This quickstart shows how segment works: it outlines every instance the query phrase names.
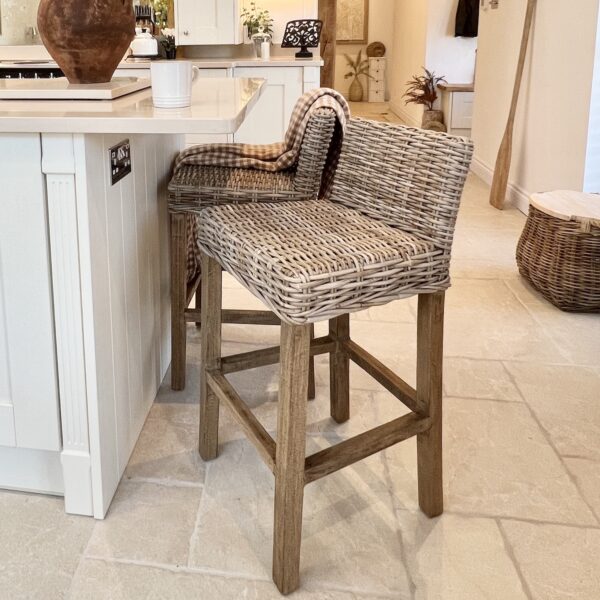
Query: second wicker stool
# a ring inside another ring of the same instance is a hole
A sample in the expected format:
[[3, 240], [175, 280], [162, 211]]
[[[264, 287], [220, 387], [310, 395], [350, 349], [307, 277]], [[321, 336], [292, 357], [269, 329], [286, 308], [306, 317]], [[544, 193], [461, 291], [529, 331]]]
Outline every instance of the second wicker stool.
[[[198, 238], [202, 251], [202, 349], [199, 451], [205, 461], [217, 457], [219, 402], [226, 404], [275, 476], [275, 501], [273, 578], [281, 593], [288, 594], [299, 586], [300, 551], [304, 486], [401, 441], [417, 435], [420, 508], [431, 518], [443, 512], [442, 471], [442, 382], [444, 291], [450, 286], [449, 268], [456, 217], [473, 150], [470, 141], [425, 131], [364, 121], [352, 121], [347, 130], [331, 198], [297, 203], [225, 205], [205, 209]], [[330, 354], [331, 416], [340, 423], [349, 419], [349, 361], [359, 365], [409, 408], [411, 413], [310, 456], [305, 457], [306, 398], [310, 355]], [[349, 313], [418, 294], [417, 388], [413, 388], [350, 338]], [[281, 346], [222, 358], [221, 354], [221, 271], [222, 266], [282, 319]], [[226, 377], [230, 373], [280, 362], [280, 377], [277, 436], [275, 441], [250, 411]], [[310, 324], [329, 319], [329, 335], [310, 341]]]
[[[187, 165], [178, 170], [169, 184], [169, 210], [171, 214], [171, 284], [172, 346], [171, 387], [175, 390], [184, 390], [186, 377], [186, 336], [187, 322], [200, 322], [200, 307], [188, 308], [200, 282], [200, 273], [188, 282], [188, 258], [189, 218], [196, 218], [204, 208], [214, 205], [250, 202], [269, 202], [310, 199], [318, 197], [323, 173], [330, 150], [335, 127], [336, 115], [331, 109], [315, 109], [311, 114], [303, 140], [297, 164], [285, 171], [271, 172], [250, 168]], [[271, 325], [280, 325], [278, 317], [267, 311], [229, 310], [224, 312], [224, 322]]]

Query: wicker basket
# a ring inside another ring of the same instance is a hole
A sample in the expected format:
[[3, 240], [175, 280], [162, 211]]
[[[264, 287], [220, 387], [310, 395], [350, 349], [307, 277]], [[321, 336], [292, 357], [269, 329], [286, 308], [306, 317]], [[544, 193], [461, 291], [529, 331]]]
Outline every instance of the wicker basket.
[[[519, 242], [517, 250], [517, 263], [521, 274], [550, 302], [562, 310], [572, 312], [600, 312], [600, 220], [578, 217], [568, 213], [560, 214], [548, 214], [546, 208], [549, 202], [537, 202], [532, 201], [526, 225]], [[545, 196], [551, 200], [550, 195], [541, 195], [537, 198]]]

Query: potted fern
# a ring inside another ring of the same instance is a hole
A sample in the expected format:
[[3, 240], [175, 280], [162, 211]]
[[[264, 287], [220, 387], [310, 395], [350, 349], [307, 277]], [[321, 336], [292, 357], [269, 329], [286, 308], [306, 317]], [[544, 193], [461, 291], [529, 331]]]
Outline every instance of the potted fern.
[[359, 50], [357, 57], [354, 59], [345, 53], [346, 60], [349, 68], [349, 72], [345, 74], [345, 79], [354, 78], [350, 86], [348, 99], [352, 102], [359, 102], [363, 101], [364, 93], [364, 88], [359, 78], [362, 76], [371, 77], [369, 74], [369, 63], [367, 59], [362, 59], [362, 50]]
[[438, 130], [442, 130], [444, 120], [443, 111], [434, 109], [434, 105], [438, 97], [437, 88], [440, 83], [445, 82], [445, 78], [436, 76], [434, 72], [428, 70], [423, 67], [424, 75], [415, 75], [411, 80], [407, 82], [407, 89], [404, 95], [406, 99], [405, 104], [412, 104], [423, 105], [425, 109], [423, 114], [422, 127], [427, 129], [432, 128]]

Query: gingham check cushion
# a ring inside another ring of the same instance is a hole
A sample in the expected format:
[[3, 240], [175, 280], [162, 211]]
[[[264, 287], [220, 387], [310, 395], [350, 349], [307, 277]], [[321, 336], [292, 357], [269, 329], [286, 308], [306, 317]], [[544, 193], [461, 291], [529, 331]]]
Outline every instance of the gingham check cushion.
[[298, 161], [304, 136], [312, 111], [321, 108], [329, 108], [333, 110], [343, 131], [350, 114], [348, 103], [340, 93], [328, 88], [319, 88], [306, 93], [299, 99], [293, 111], [284, 142], [267, 145], [233, 144], [210, 144], [194, 146], [181, 152], [176, 160], [175, 171], [184, 165], [205, 165], [227, 167], [249, 168], [275, 172], [293, 167]]
[[[181, 152], [175, 162], [175, 172], [187, 165], [210, 166], [253, 169], [271, 172], [277, 172], [289, 169], [297, 164], [307, 126], [313, 111], [322, 108], [328, 108], [334, 111], [337, 117], [332, 146], [333, 151], [328, 158], [323, 173], [322, 195], [327, 197], [333, 181], [346, 124], [350, 117], [350, 110], [346, 99], [337, 91], [327, 88], [319, 88], [306, 93], [298, 100], [293, 111], [284, 142], [267, 145], [235, 144], [206, 144], [191, 147]], [[197, 216], [190, 214], [187, 218], [188, 244], [187, 259], [188, 280], [193, 280], [199, 271], [196, 242], [197, 232]]]

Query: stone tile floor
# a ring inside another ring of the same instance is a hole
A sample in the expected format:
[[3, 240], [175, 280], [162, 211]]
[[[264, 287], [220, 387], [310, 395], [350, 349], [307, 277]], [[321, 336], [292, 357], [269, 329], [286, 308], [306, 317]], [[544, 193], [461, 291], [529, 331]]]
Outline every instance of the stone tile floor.
[[[517, 276], [513, 253], [525, 218], [515, 210], [496, 211], [487, 204], [488, 187], [472, 176], [468, 182], [458, 226], [453, 267], [454, 284], [447, 296], [445, 384], [445, 515], [430, 521], [417, 511], [415, 443], [408, 441], [307, 487], [302, 552], [302, 590], [292, 597], [314, 600], [401, 599], [593, 600], [600, 594], [600, 316], [563, 314], [548, 304]], [[185, 393], [171, 393], [167, 380], [151, 412], [105, 522], [65, 515], [59, 498], [0, 492], [0, 599], [59, 599], [266, 599], [280, 597], [270, 580], [273, 478], [227, 414], [222, 415], [220, 458], [205, 466], [196, 454], [199, 335], [194, 326], [189, 329], [189, 384]], [[309, 407], [309, 452], [403, 414], [402, 406], [359, 370], [352, 371], [352, 420], [338, 427], [328, 417], [327, 358], [317, 361], [318, 398]], [[414, 383], [415, 302], [409, 299], [352, 316], [354, 338]], [[273, 367], [237, 375], [233, 381], [269, 430], [276, 426], [277, 369]], [[277, 343], [277, 328], [224, 326], [225, 353]], [[225, 277], [225, 305], [259, 307], [257, 301]]]

